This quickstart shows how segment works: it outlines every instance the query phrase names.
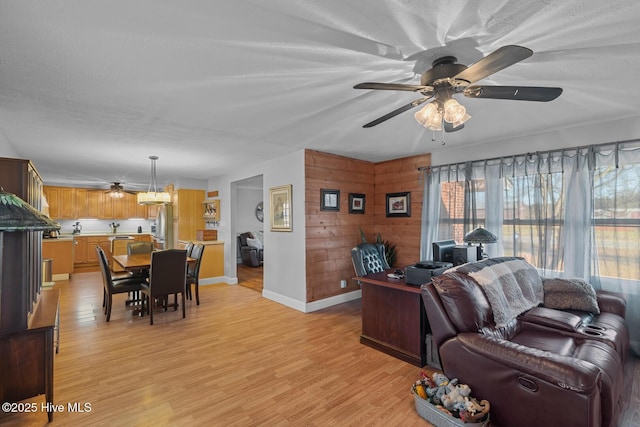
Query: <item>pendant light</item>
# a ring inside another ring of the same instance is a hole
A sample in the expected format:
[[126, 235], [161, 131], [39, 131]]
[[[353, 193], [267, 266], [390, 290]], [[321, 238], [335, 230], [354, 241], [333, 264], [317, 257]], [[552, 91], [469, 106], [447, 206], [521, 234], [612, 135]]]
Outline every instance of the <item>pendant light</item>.
[[137, 194], [137, 200], [138, 204], [145, 205], [153, 205], [166, 204], [171, 202], [171, 197], [169, 193], [165, 192], [159, 192], [157, 187], [156, 178], [156, 162], [159, 156], [148, 156], [151, 161], [151, 179], [149, 188], [147, 192], [141, 192]]

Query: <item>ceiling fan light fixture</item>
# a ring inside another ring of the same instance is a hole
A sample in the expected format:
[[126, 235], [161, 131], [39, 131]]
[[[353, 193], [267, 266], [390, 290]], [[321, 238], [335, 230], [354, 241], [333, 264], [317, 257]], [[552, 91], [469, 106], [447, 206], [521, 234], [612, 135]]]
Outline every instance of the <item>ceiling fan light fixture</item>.
[[471, 118], [471, 116], [465, 113], [463, 117], [459, 120], [452, 122], [451, 122], [454, 129], [463, 124]]
[[123, 194], [122, 190], [114, 190], [116, 191], [112, 191], [108, 194], [113, 198], [123, 198], [124, 196], [124, 192]]
[[440, 110], [437, 102], [431, 102], [423, 108], [414, 114], [415, 119], [424, 127], [430, 130], [434, 130], [434, 131], [442, 129], [442, 114]]
[[158, 158], [157, 156], [148, 156], [151, 161], [151, 179], [149, 188], [147, 192], [141, 192], [137, 194], [137, 200], [138, 204], [145, 205], [153, 205], [166, 204], [171, 202], [171, 197], [169, 193], [165, 192], [159, 192], [157, 187], [156, 178], [156, 162]]
[[[465, 107], [457, 102], [455, 99], [451, 98], [444, 103], [444, 120], [452, 124], [463, 120], [465, 116], [467, 116]], [[463, 121], [459, 124], [464, 123]]]

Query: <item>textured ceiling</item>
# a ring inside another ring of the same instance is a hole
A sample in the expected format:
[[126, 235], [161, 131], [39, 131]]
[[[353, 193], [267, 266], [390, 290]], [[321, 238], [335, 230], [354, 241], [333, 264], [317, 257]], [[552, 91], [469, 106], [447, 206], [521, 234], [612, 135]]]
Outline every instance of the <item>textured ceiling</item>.
[[[158, 155], [158, 178], [161, 183], [177, 179], [205, 179], [237, 169], [238, 165], [267, 160], [305, 147], [372, 161], [378, 161], [567, 127], [639, 115], [640, 93], [636, 80], [640, 72], [640, 3], [635, 1], [507, 1], [363, 0], [175, 1], [171, 0], [49, 1], [0, 1], [0, 139], [7, 141], [21, 157], [33, 160], [48, 183], [101, 184], [116, 180], [132, 185], [148, 186], [149, 155]], [[508, 43], [532, 48], [534, 56], [483, 80], [481, 84], [560, 86], [565, 92], [554, 102], [544, 103], [459, 98], [473, 118], [458, 132], [448, 134], [446, 147], [431, 141], [432, 134], [416, 123], [411, 110], [369, 130], [362, 125], [420, 96], [408, 92], [353, 90], [353, 85], [365, 81], [416, 83], [434, 59], [449, 54], [468, 65]]]

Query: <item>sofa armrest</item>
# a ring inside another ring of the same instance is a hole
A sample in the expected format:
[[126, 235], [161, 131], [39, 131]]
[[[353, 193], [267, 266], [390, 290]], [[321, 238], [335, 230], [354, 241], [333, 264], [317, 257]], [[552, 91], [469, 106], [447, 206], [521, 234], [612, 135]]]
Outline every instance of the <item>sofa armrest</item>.
[[535, 378], [543, 380], [560, 388], [583, 394], [589, 394], [598, 389], [601, 373], [600, 369], [591, 363], [577, 359], [535, 349], [511, 342], [472, 333], [462, 333], [456, 337], [464, 347], [480, 356], [494, 361], [499, 364]]
[[626, 301], [622, 295], [612, 292], [604, 291], [600, 290], [596, 292], [599, 309], [603, 312], [613, 313], [618, 315], [624, 319], [626, 310]]
[[523, 314], [521, 318], [521, 321], [551, 328], [555, 330], [559, 330], [571, 332], [575, 332], [582, 324], [582, 318], [570, 312], [542, 307], [535, 307]]

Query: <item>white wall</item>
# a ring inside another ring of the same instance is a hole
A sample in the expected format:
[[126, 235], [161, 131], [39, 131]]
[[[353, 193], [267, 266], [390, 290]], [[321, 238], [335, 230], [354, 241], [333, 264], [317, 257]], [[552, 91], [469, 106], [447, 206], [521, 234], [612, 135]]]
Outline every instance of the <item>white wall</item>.
[[[238, 182], [250, 177], [262, 175], [263, 179], [262, 199], [264, 203], [265, 221], [263, 228], [265, 249], [264, 260], [264, 279], [263, 296], [301, 311], [306, 311], [305, 222], [304, 150], [299, 150], [275, 160], [253, 165], [244, 164], [240, 172], [210, 179], [208, 191], [218, 190], [221, 203], [221, 220], [218, 229], [219, 238], [225, 242], [225, 277], [236, 278], [236, 255], [237, 247], [236, 236], [238, 232], [245, 231], [238, 228], [236, 217], [243, 208], [239, 203], [237, 192], [241, 186]], [[293, 232], [271, 232], [269, 220], [269, 188], [292, 183], [292, 216]]]
[[461, 145], [457, 147], [445, 147], [432, 151], [431, 165], [442, 165], [467, 161], [493, 158], [539, 151], [543, 151], [628, 140], [640, 138], [640, 120], [636, 117], [630, 117], [611, 122], [565, 128], [514, 139], [502, 140], [480, 145]]
[[239, 182], [236, 188], [237, 201], [236, 208], [236, 215], [233, 217], [236, 222], [236, 229], [239, 233], [247, 231], [263, 231], [264, 224], [258, 220], [255, 214], [255, 209], [260, 202], [264, 202], [263, 197], [263, 187], [257, 188], [244, 188]]
[[15, 149], [5, 137], [2, 133], [1, 131], [0, 134], [0, 157], [13, 158], [19, 158], [17, 151]]

